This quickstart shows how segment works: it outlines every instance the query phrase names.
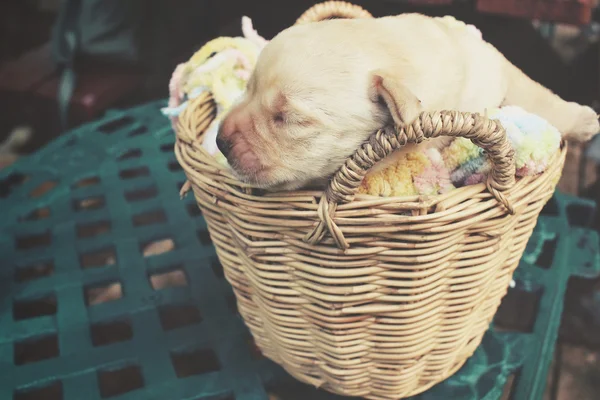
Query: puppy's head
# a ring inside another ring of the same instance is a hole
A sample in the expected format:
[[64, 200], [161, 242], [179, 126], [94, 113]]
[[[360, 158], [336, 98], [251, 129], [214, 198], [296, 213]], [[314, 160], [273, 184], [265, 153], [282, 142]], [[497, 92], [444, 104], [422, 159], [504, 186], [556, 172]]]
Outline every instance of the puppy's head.
[[335, 172], [343, 163], [373, 132], [389, 123], [403, 124], [417, 116], [420, 104], [414, 95], [396, 79], [393, 71], [380, 68], [381, 61], [358, 42], [344, 37], [336, 27], [341, 21], [329, 21], [290, 28], [274, 38], [262, 51], [244, 97], [223, 119], [216, 143], [240, 180], [261, 188], [296, 189], [316, 182], [320, 183]]

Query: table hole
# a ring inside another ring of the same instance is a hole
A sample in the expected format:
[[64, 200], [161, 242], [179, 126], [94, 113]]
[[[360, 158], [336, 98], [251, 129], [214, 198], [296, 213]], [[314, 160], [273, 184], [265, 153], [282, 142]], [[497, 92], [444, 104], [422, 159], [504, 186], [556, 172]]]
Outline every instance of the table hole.
[[81, 199], [77, 199], [73, 201], [73, 208], [75, 211], [92, 210], [103, 208], [105, 205], [105, 198], [102, 196], [94, 196], [90, 197]]
[[168, 163], [168, 168], [169, 170], [174, 172], [177, 171], [181, 171], [182, 169], [181, 165], [176, 161], [172, 161]]
[[198, 231], [197, 232], [197, 236], [202, 245], [211, 245], [212, 243], [209, 232], [206, 230], [200, 230]]
[[19, 217], [19, 221], [34, 221], [41, 220], [47, 218], [51, 215], [51, 212], [49, 207], [41, 207], [43, 208], [38, 208], [21, 217]]
[[134, 226], [143, 226], [161, 223], [166, 223], [167, 219], [165, 212], [161, 209], [154, 209], [156, 210], [147, 211], [142, 213], [136, 214], [132, 217], [132, 222]]
[[174, 150], [174, 142], [170, 142], [170, 143], [163, 144], [160, 146], [160, 150], [163, 152], [173, 152]]
[[62, 382], [56, 381], [41, 387], [19, 389], [13, 393], [13, 400], [63, 400], [63, 391]]
[[140, 249], [144, 257], [148, 257], [155, 256], [169, 252], [174, 250], [176, 247], [175, 243], [172, 238], [166, 237], [168, 238], [163, 238], [154, 240], [141, 244]]
[[107, 322], [103, 322], [92, 324], [90, 328], [92, 343], [95, 346], [103, 346], [115, 343], [131, 340], [133, 336], [133, 330], [130, 321], [126, 319], [120, 319]]
[[541, 215], [551, 216], [555, 216], [559, 214], [559, 211], [558, 204], [555, 197], [552, 197], [545, 205], [541, 211]]
[[144, 126], [140, 126], [129, 132], [128, 136], [130, 137], [134, 137], [148, 132], [148, 129]]
[[32, 299], [15, 299], [13, 302], [13, 317], [15, 321], [45, 316], [55, 315], [57, 311], [57, 302], [55, 294], [50, 294], [43, 297]]
[[17, 236], [15, 239], [15, 245], [18, 250], [30, 250], [38, 247], [42, 247], [49, 246], [52, 242], [52, 236], [49, 230], [41, 234], [35, 234], [23, 236]]
[[546, 240], [543, 245], [542, 249], [536, 260], [535, 265], [541, 268], [545, 269], [549, 269], [552, 265], [556, 251], [559, 238], [558, 235], [552, 239]]
[[106, 233], [110, 232], [111, 228], [111, 221], [99, 221], [95, 222], [77, 224], [76, 227], [77, 238], [88, 238], [97, 236]]
[[196, 203], [191, 203], [186, 206], [188, 214], [193, 217], [197, 217], [201, 215], [202, 214], [200, 209]]
[[141, 157], [142, 153], [142, 151], [138, 148], [134, 148], [136, 149], [130, 149], [120, 155], [117, 159], [118, 161], [122, 161]]
[[89, 285], [84, 288], [84, 295], [87, 306], [91, 306], [103, 303], [117, 300], [123, 297], [123, 292], [121, 283], [117, 281], [113, 281], [102, 284]]
[[494, 326], [497, 331], [503, 331], [532, 333], [538, 314], [539, 306], [543, 291], [541, 288], [539, 290], [531, 292], [518, 289], [509, 289], [507, 294], [503, 299], [494, 318]]
[[154, 290], [158, 290], [170, 287], [182, 287], [188, 285], [188, 281], [185, 273], [183, 269], [179, 268], [168, 271], [149, 275], [149, 278], [151, 285]]
[[566, 209], [567, 218], [571, 226], [589, 227], [593, 221], [592, 217], [594, 214], [594, 207], [586, 204], [569, 204]]
[[28, 195], [32, 198], [38, 198], [49, 192], [53, 189], [58, 185], [58, 181], [45, 181], [32, 190]]
[[171, 361], [176, 373], [177, 377], [184, 378], [189, 376], [200, 375], [220, 370], [220, 365], [216, 356], [212, 350], [193, 350], [191, 351], [185, 351], [171, 352]]
[[130, 190], [125, 192], [125, 197], [127, 201], [132, 202], [144, 200], [152, 198], [157, 196], [158, 192], [155, 186], [150, 186], [145, 188]]
[[139, 177], [149, 176], [150, 174], [149, 168], [144, 166], [140, 166], [142, 167], [138, 167], [127, 169], [121, 170], [119, 174], [120, 178], [123, 179], [131, 179]]
[[38, 338], [21, 341], [14, 344], [14, 362], [16, 366], [27, 364], [58, 357], [60, 354], [57, 334], [46, 336]]
[[125, 117], [118, 118], [107, 122], [97, 128], [101, 132], [105, 134], [110, 134], [114, 133], [120, 129], [133, 123], [135, 121], [129, 116], [123, 116]]
[[168, 331], [200, 323], [202, 319], [200, 312], [196, 306], [183, 304], [181, 305], [167, 305], [158, 307], [159, 316], [163, 330]]
[[74, 184], [73, 183], [72, 188], [79, 188], [93, 186], [99, 184], [101, 181], [99, 177], [97, 176], [90, 176], [92, 177], [87, 177], [80, 180]]
[[136, 365], [130, 365], [115, 369], [108, 369], [97, 371], [99, 389], [101, 398], [106, 398], [119, 395], [139, 389], [144, 387], [144, 382], [140, 367]]
[[248, 347], [250, 354], [251, 358], [254, 360], [258, 360], [264, 358], [264, 356], [252, 337], [250, 337], [247, 341]]
[[212, 268], [214, 274], [217, 278], [222, 279], [224, 278], [224, 271], [222, 265], [218, 259], [216, 258], [215, 258], [211, 260], [211, 270]]
[[75, 145], [78, 141], [76, 137], [71, 137], [63, 144], [63, 148], [69, 148]]
[[19, 283], [30, 281], [47, 277], [53, 274], [54, 270], [54, 264], [49, 261], [45, 262], [41, 262], [25, 266], [15, 268], [15, 281]]
[[236, 296], [232, 294], [228, 296], [227, 296], [226, 300], [228, 307], [233, 314], [239, 314], [239, 313]]
[[1, 180], [0, 181], [0, 198], [5, 198], [9, 196], [13, 189], [19, 186], [28, 180], [30, 176], [17, 172], [13, 172]]
[[110, 265], [114, 265], [116, 262], [116, 253], [113, 247], [105, 248], [84, 253], [80, 255], [80, 267], [84, 269], [102, 267]]
[[515, 393], [514, 392], [515, 387], [516, 389], [516, 384], [518, 380], [518, 376], [519, 370], [514, 373], [509, 375], [503, 388], [503, 391], [501, 395], [500, 400], [512, 400]]

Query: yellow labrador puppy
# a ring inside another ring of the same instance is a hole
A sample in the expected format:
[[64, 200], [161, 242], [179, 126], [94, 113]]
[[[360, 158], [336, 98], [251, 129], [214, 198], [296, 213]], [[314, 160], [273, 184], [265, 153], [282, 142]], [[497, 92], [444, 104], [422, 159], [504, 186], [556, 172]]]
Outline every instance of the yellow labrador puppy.
[[[566, 139], [587, 140], [600, 130], [597, 115], [591, 108], [565, 101], [529, 78], [491, 45], [465, 30], [451, 28], [437, 19], [417, 14], [406, 14], [398, 16], [374, 19], [332, 20], [294, 26], [277, 35], [262, 51], [245, 96], [225, 117], [217, 138], [218, 147], [225, 154], [237, 177], [241, 180], [263, 188], [289, 190], [324, 183], [373, 132], [385, 126], [409, 124], [422, 111], [456, 110], [467, 112], [480, 112], [502, 105], [517, 105], [548, 120], [561, 131]], [[443, 141], [429, 141], [418, 146], [443, 145]]]

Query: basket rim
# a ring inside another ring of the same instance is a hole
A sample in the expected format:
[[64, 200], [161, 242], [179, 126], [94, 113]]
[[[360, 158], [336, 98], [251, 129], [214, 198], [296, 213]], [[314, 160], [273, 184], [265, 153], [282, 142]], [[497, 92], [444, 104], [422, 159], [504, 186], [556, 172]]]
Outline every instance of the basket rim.
[[[236, 178], [229, 167], [218, 163], [217, 159], [206, 151], [202, 144], [208, 126], [215, 119], [216, 107], [210, 93], [205, 93], [192, 101], [179, 118], [174, 130], [176, 134], [176, 143], [191, 146], [195, 152], [199, 152], [201, 156], [199, 161], [229, 181], [232, 195], [238, 193], [251, 198], [262, 201], [275, 201], [280, 198], [291, 197], [308, 197], [318, 200], [325, 195], [325, 188], [319, 189], [304, 189], [285, 191], [266, 191], [250, 184], [242, 182]], [[426, 203], [436, 204], [458, 191], [481, 189], [486, 187], [485, 183], [462, 186], [443, 194], [400, 196], [379, 196], [367, 194], [356, 194], [352, 200], [338, 205], [337, 210], [347, 209], [349, 204], [373, 202], [379, 204], [398, 203]], [[189, 119], [195, 117], [202, 117], [204, 113], [207, 118], [205, 125], [194, 138], [189, 134], [195, 130], [185, 129]], [[558, 151], [551, 158], [550, 166], [568, 150], [568, 143], [562, 138]], [[507, 190], [507, 194], [521, 181], [526, 178], [533, 179], [545, 173], [546, 170], [538, 174], [524, 177], [515, 177], [515, 183]], [[178, 156], [180, 163], [184, 169], [190, 167], [181, 162]], [[207, 107], [212, 110], [202, 110]], [[252, 195], [246, 191], [253, 191]], [[234, 189], [235, 185], [240, 189]]]

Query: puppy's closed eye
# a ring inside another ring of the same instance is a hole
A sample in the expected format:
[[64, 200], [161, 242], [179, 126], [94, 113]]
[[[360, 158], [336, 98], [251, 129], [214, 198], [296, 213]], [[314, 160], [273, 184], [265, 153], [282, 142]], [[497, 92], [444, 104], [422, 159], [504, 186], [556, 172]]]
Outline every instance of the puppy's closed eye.
[[307, 116], [292, 112], [286, 112], [280, 111], [275, 113], [274, 113], [272, 118], [275, 125], [280, 126], [285, 125], [306, 127], [312, 125], [314, 122], [314, 120]]

